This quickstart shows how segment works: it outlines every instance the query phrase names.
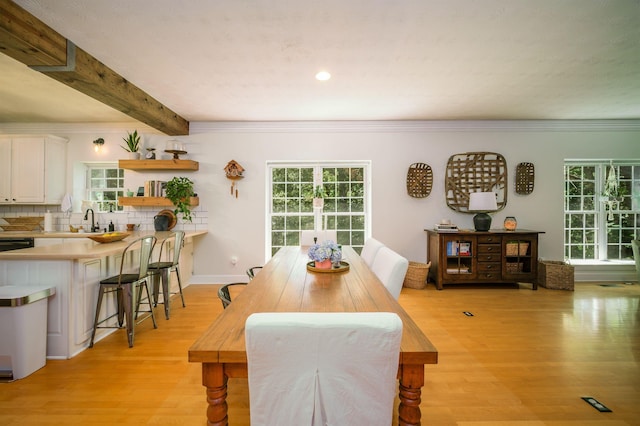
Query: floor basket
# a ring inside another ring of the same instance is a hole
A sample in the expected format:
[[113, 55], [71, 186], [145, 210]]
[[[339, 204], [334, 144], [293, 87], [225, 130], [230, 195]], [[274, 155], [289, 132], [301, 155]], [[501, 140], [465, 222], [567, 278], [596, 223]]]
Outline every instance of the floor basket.
[[421, 289], [425, 288], [431, 262], [427, 264], [417, 262], [409, 261], [408, 269], [403, 283], [404, 287], [416, 289]]
[[568, 290], [573, 291], [574, 289], [574, 268], [573, 266], [562, 261], [539, 260], [538, 277], [538, 284], [542, 287], [550, 289]]

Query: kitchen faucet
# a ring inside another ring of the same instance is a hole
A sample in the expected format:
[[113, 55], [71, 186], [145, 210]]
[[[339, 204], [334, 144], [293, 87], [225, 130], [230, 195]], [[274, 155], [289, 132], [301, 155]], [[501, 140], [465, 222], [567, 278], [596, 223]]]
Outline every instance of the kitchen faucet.
[[97, 231], [99, 227], [95, 225], [94, 218], [94, 213], [93, 209], [89, 208], [88, 210], [87, 208], [84, 218], [84, 220], [88, 220], [88, 215], [90, 211], [91, 213], [91, 225], [90, 232], [95, 232]]

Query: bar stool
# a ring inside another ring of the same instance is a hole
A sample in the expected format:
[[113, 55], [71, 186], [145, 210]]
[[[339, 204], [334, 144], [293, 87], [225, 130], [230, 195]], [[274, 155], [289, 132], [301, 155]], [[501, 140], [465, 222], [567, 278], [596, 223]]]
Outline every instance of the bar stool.
[[253, 266], [255, 267], [248, 268], [246, 272], [250, 280], [254, 278], [256, 273], [260, 271], [263, 267], [264, 266]]
[[218, 297], [223, 305], [223, 309], [226, 309], [231, 303], [231, 297], [229, 289], [229, 287], [238, 285], [238, 286], [242, 285], [246, 286], [248, 284], [243, 282], [242, 282], [238, 282], [236, 283], [232, 283], [226, 284], [220, 287], [218, 291]]
[[[153, 280], [153, 290], [155, 306], [158, 304], [158, 290], [160, 277], [162, 282], [163, 302], [166, 320], [170, 319], [170, 298], [172, 294], [180, 294], [183, 307], [186, 307], [183, 294], [179, 269], [179, 262], [181, 250], [184, 244], [185, 231], [176, 231], [173, 235], [164, 240], [161, 245], [158, 262], [149, 263], [149, 272]], [[170, 273], [176, 271], [179, 292], [170, 293]], [[163, 249], [167, 254], [170, 241], [174, 241], [173, 252], [173, 257], [172, 261], [162, 261]]]
[[[148, 267], [151, 253], [157, 239], [153, 236], [145, 236], [137, 239], [128, 244], [122, 254], [119, 274], [100, 281], [98, 297], [92, 335], [89, 347], [93, 347], [95, 335], [98, 328], [122, 328], [123, 320], [126, 324], [129, 347], [133, 347], [135, 324], [140, 322], [147, 318], [152, 317], [154, 328], [158, 328], [155, 318], [148, 285]], [[116, 293], [117, 301], [117, 312], [99, 321], [99, 318], [104, 294]], [[137, 273], [124, 273], [125, 264], [128, 257], [128, 252], [139, 247], [140, 252], [139, 261], [139, 269]], [[139, 306], [143, 290], [146, 291], [149, 307], [148, 315], [137, 322]], [[118, 326], [99, 326], [101, 324], [116, 316], [118, 317]], [[134, 306], [135, 308], [135, 320], [134, 317]]]

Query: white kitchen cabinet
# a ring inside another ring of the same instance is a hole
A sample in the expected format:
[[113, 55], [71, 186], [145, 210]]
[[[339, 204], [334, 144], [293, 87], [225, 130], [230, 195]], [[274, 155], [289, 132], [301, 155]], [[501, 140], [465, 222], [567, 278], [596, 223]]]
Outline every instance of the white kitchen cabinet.
[[0, 138], [0, 203], [4, 203], [9, 202], [11, 195], [11, 139]]
[[67, 139], [52, 136], [8, 136], [0, 139], [0, 162], [2, 182], [0, 184], [0, 204], [60, 204], [64, 195], [66, 186], [66, 153]]

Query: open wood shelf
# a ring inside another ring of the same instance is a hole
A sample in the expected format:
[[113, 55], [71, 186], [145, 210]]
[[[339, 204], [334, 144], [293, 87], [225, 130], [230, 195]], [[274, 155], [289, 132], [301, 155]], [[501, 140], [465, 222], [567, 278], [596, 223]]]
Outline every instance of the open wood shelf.
[[199, 170], [199, 162], [192, 160], [181, 160], [171, 159], [169, 160], [119, 160], [118, 165], [119, 168], [134, 170], [174, 170], [195, 171]]
[[[124, 206], [135, 206], [139, 207], [150, 206], [148, 207], [157, 206], [173, 206], [173, 203], [169, 199], [162, 197], [119, 197], [118, 200], [119, 205]], [[197, 207], [199, 204], [199, 197], [190, 197], [190, 207]]]

